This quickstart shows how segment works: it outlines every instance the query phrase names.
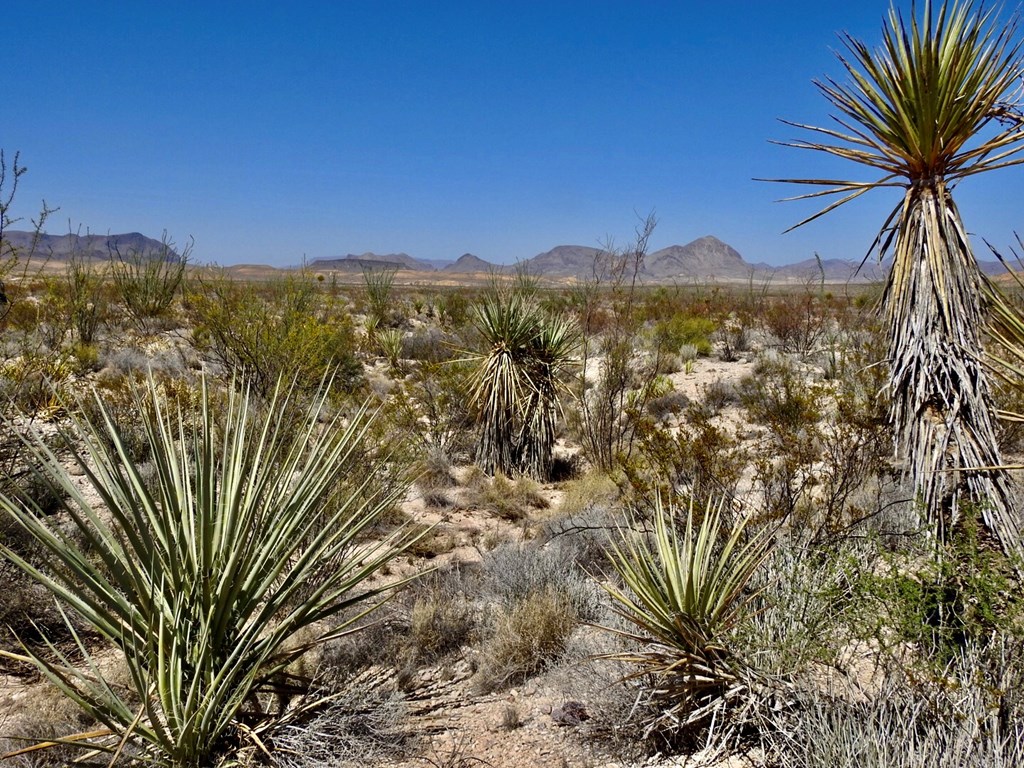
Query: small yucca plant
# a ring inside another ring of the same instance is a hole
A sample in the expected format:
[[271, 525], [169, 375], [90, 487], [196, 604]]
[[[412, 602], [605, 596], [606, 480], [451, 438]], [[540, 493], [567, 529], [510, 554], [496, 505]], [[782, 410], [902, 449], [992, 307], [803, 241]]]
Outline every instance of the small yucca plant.
[[306, 406], [279, 387], [266, 411], [257, 413], [247, 390], [233, 391], [217, 406], [204, 380], [195, 412], [169, 408], [152, 379], [133, 396], [156, 469], [150, 480], [126, 450], [111, 416], [97, 397], [102, 424], [76, 420], [64, 441], [81, 473], [103, 503], [92, 503], [40, 437], [28, 441], [42, 474], [68, 497], [65, 510], [75, 532], [69, 535], [17, 500], [0, 495], [0, 508], [38, 542], [43, 562], [37, 566], [0, 544], [0, 553], [38, 581], [124, 657], [130, 676], [127, 691], [108, 682], [76, 634], [77, 650], [86, 664], [76, 663], [66, 649], [49, 644], [49, 653], [25, 652], [51, 682], [107, 728], [75, 743], [114, 752], [130, 739], [146, 760], [168, 766], [206, 766], [246, 738], [256, 741], [273, 716], [258, 697], [272, 691], [289, 665], [317, 644], [344, 632], [350, 621], [336, 618], [357, 604], [372, 609], [380, 595], [396, 584], [369, 587], [366, 582], [411, 541], [402, 530], [376, 544], [360, 536], [395, 502], [395, 492], [379, 491], [373, 468], [351, 466], [370, 421], [362, 410], [349, 421], [325, 413], [327, 386]]
[[749, 534], [744, 520], [727, 529], [723, 520], [723, 502], [709, 501], [704, 509], [697, 511], [691, 499], [682, 532], [678, 531], [672, 508], [666, 509], [659, 499], [655, 504], [653, 537], [647, 538], [634, 531], [625, 532], [608, 550], [612, 564], [622, 580], [623, 586], [605, 585], [620, 615], [638, 631], [612, 630], [639, 648], [606, 656], [638, 668], [630, 677], [640, 681], [657, 713], [646, 725], [648, 732], [669, 732], [706, 722], [712, 713], [745, 690], [741, 678], [743, 663], [728, 649], [728, 634], [743, 614], [750, 579], [769, 552], [772, 543], [766, 531]]

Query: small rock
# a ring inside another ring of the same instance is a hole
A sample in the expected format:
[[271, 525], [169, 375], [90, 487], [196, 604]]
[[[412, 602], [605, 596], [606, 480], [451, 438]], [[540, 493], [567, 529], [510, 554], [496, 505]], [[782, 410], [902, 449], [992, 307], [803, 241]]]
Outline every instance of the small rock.
[[551, 715], [553, 721], [558, 725], [567, 727], [576, 726], [589, 719], [589, 715], [581, 702], [570, 700], [552, 710]]

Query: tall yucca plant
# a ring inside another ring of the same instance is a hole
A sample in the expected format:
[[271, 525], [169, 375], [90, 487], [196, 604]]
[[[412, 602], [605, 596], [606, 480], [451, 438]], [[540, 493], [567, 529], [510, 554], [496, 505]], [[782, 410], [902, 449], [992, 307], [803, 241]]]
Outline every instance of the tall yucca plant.
[[570, 363], [576, 340], [575, 327], [566, 319], [547, 317], [531, 298], [518, 291], [504, 292], [493, 289], [474, 311], [473, 322], [483, 341], [484, 351], [469, 356], [475, 365], [471, 380], [470, 399], [478, 414], [480, 433], [476, 459], [486, 472], [526, 472], [545, 479], [550, 471], [561, 374]]
[[844, 85], [830, 79], [816, 85], [838, 112], [835, 129], [794, 124], [826, 139], [786, 142], [790, 146], [824, 152], [881, 172], [874, 181], [839, 181], [823, 179], [783, 179], [826, 188], [797, 198], [837, 196], [827, 207], [795, 226], [801, 226], [873, 189], [902, 187], [903, 198], [887, 219], [875, 241], [882, 255], [892, 254], [893, 262], [883, 299], [891, 370], [890, 385], [897, 452], [904, 456], [928, 515], [943, 536], [956, 521], [961, 500], [978, 501], [985, 523], [1007, 549], [1021, 551], [1021, 530], [1011, 508], [1009, 486], [1004, 474], [987, 468], [1001, 464], [992, 419], [990, 389], [979, 359], [983, 281], [951, 191], [962, 178], [1020, 163], [1024, 137], [1020, 122], [1012, 117], [1020, 96], [1022, 62], [1014, 25], [1000, 25], [993, 11], [976, 11], [970, 3], [925, 3], [919, 19], [914, 7], [909, 26], [895, 8], [890, 9], [881, 48], [874, 50], [846, 34], [842, 38], [849, 55], [839, 57], [851, 79]]
[[478, 412], [480, 431], [476, 460], [487, 473], [499, 471], [509, 474], [518, 469], [517, 437], [520, 414], [524, 411], [530, 390], [529, 371], [531, 345], [537, 331], [537, 320], [533, 304], [517, 293], [506, 295], [492, 291], [475, 309], [472, 321], [482, 339], [485, 350], [472, 358], [476, 364], [471, 381], [470, 400]]
[[[215, 755], [267, 725], [256, 697], [272, 689], [289, 664], [317, 644], [345, 632], [346, 622], [328, 621], [358, 604], [370, 607], [392, 585], [368, 587], [366, 581], [410, 542], [402, 531], [375, 545], [359, 537], [396, 499], [375, 488], [374, 472], [361, 467], [354, 482], [348, 476], [369, 421], [361, 410], [346, 427], [341, 416], [325, 418], [326, 388], [306, 407], [278, 388], [266, 412], [257, 413], [247, 391], [231, 393], [221, 414], [204, 382], [196, 413], [168, 409], [152, 379], [134, 397], [155, 465], [155, 477], [148, 480], [121, 441], [116, 426], [98, 398], [102, 424], [76, 421], [66, 441], [82, 474], [102, 500], [101, 508], [89, 500], [40, 437], [28, 442], [44, 476], [69, 497], [65, 509], [76, 535], [68, 534], [19, 501], [0, 495], [0, 506], [39, 543], [43, 564], [34, 566], [0, 543], [0, 552], [42, 584], [123, 655], [131, 676], [128, 692], [108, 682], [81, 641], [77, 650], [88, 663], [75, 665], [65, 650], [51, 644], [47, 653], [25, 653], [56, 686], [107, 727], [109, 740], [100, 731], [81, 743], [104, 750], [131, 738], [149, 761], [176, 767], [213, 765]], [[305, 411], [296, 422], [294, 406]]]
[[523, 471], [533, 476], [546, 479], [550, 476], [553, 463], [553, 449], [556, 439], [555, 431], [561, 395], [566, 389], [562, 379], [571, 362], [579, 340], [575, 326], [570, 320], [560, 317], [541, 318], [531, 346], [531, 358], [528, 371], [529, 389], [518, 441]]

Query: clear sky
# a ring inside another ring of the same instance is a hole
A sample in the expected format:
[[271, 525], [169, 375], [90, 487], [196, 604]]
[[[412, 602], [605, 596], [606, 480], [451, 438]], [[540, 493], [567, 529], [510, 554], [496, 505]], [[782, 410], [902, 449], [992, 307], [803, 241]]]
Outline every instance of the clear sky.
[[[861, 175], [822, 156], [768, 144], [799, 135], [776, 119], [825, 124], [830, 112], [811, 79], [843, 73], [834, 55], [840, 30], [877, 43], [888, 0], [799, 0], [792, 2], [489, 2], [366, 2], [43, 2], [11, 0], [3, 5], [1, 147], [27, 165], [15, 213], [33, 217], [41, 199], [61, 208], [46, 228], [57, 235], [71, 229], [195, 237], [195, 259], [206, 262], [286, 264], [349, 253], [402, 251], [426, 259], [454, 259], [466, 251], [493, 262], [514, 262], [561, 244], [598, 245], [607, 238], [628, 241], [638, 213], [657, 212], [653, 249], [713, 234], [737, 248], [747, 260], [779, 264], [813, 257], [860, 258], [900, 192], [882, 191], [791, 234], [782, 231], [811, 212], [811, 204], [772, 202], [800, 189], [752, 181], [753, 177]], [[1024, 227], [1021, 210], [1024, 169], [1009, 169], [963, 182], [956, 196], [969, 229], [1002, 246]]]

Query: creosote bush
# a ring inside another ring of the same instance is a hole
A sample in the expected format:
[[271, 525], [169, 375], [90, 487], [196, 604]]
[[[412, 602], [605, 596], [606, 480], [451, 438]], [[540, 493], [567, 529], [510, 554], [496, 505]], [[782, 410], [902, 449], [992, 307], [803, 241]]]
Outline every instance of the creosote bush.
[[190, 288], [186, 304], [194, 325], [193, 337], [197, 346], [231, 374], [244, 374], [259, 395], [269, 397], [280, 379], [297, 382], [302, 390], [314, 390], [327, 373], [333, 374], [335, 385], [342, 391], [353, 392], [362, 384], [363, 370], [355, 355], [355, 333], [350, 316], [337, 302], [321, 293], [306, 275], [300, 274], [259, 286], [234, 282], [226, 277], [202, 280]]

